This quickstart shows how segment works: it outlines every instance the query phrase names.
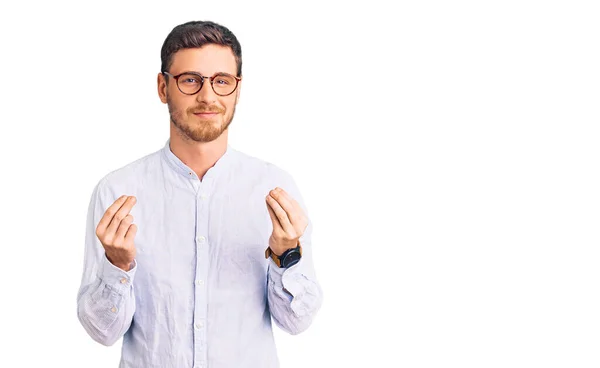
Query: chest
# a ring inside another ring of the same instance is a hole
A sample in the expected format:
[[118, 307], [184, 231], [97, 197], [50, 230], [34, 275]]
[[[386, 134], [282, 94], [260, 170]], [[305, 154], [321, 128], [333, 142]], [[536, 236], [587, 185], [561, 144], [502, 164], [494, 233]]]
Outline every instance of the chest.
[[160, 287], [172, 287], [173, 283], [191, 282], [201, 274], [222, 286], [236, 285], [241, 278], [257, 280], [257, 288], [261, 285], [266, 269], [264, 254], [272, 229], [272, 225], [266, 206], [265, 197], [269, 190], [266, 186], [245, 186], [238, 189], [224, 190], [200, 188], [196, 191], [171, 190], [142, 192], [137, 193], [138, 202], [131, 212], [139, 229], [135, 239], [137, 262], [141, 265], [140, 269], [151, 270], [146, 276], [151, 283]]

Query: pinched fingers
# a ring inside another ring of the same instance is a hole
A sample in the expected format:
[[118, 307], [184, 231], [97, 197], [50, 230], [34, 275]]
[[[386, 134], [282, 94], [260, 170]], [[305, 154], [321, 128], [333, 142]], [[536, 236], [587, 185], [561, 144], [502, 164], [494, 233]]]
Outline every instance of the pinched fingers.
[[290, 221], [286, 212], [279, 202], [269, 194], [266, 199], [268, 206], [269, 211], [274, 227], [274, 231], [278, 231], [281, 229], [284, 233], [293, 234], [295, 233], [294, 228]]
[[128, 198], [128, 196], [124, 195], [116, 200], [105, 212], [103, 216], [99, 222], [97, 226], [96, 233], [99, 237], [106, 232], [106, 230], [108, 227], [117, 211], [118, 211]]
[[104, 246], [114, 246], [115, 241], [121, 244], [129, 228], [133, 221], [133, 217], [129, 213], [136, 202], [136, 198], [132, 196], [122, 196], [115, 201], [106, 211], [98, 225], [96, 230], [96, 234]]
[[130, 195], [126, 200], [121, 207], [117, 210], [112, 219], [107, 229], [107, 233], [112, 234], [116, 233], [121, 223], [127, 216], [136, 202], [136, 198]]
[[288, 220], [291, 224], [297, 233], [302, 233], [308, 225], [308, 220], [302, 208], [298, 202], [290, 195], [284, 190], [280, 188], [276, 188], [275, 190], [271, 191], [272, 195], [280, 205], [285, 212]]
[[119, 247], [117, 246], [122, 246], [125, 240], [125, 236], [133, 222], [133, 216], [129, 213], [120, 223], [113, 240], [113, 245]]

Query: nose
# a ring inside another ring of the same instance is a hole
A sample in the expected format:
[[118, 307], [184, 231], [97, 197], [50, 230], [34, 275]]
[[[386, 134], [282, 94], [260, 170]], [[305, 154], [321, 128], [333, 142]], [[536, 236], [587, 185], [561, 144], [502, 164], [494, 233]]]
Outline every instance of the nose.
[[196, 94], [196, 98], [197, 102], [208, 103], [206, 104], [211, 104], [215, 102], [217, 98], [217, 96], [212, 88], [212, 86], [209, 78], [204, 78], [202, 83], [203, 83], [201, 88], [199, 92]]

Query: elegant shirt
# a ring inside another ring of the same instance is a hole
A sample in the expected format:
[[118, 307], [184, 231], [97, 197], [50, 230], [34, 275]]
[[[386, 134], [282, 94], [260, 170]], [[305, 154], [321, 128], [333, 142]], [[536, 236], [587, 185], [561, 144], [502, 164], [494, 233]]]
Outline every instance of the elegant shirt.
[[[110, 173], [100, 180], [94, 189], [88, 210], [83, 275], [77, 298], [79, 320], [86, 331], [95, 341], [110, 346], [123, 337], [120, 368], [186, 368], [270, 368], [279, 366], [273, 335], [271, 321], [290, 334], [300, 333], [310, 325], [322, 302], [322, 291], [316, 279], [312, 260], [311, 221], [300, 239], [303, 254], [300, 262], [286, 269], [280, 268], [265, 253], [272, 230], [272, 224], [265, 199], [269, 191], [279, 186], [297, 200], [308, 217], [308, 212], [298, 188], [290, 174], [275, 165], [247, 155], [228, 146], [225, 154], [207, 171], [202, 180], [172, 152], [168, 140], [164, 148]], [[135, 239], [136, 257], [131, 270], [125, 272], [110, 263], [95, 232], [97, 225], [107, 208], [123, 194], [136, 196], [137, 201], [131, 212], [138, 229]]]

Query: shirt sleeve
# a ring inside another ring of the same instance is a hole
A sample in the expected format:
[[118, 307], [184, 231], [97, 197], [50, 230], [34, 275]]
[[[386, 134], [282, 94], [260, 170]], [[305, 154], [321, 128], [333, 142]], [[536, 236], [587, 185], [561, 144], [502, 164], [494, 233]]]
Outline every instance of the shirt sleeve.
[[112, 345], [123, 336], [131, 324], [135, 308], [135, 301], [133, 283], [137, 266], [134, 260], [131, 269], [127, 272], [115, 266], [107, 259], [102, 245], [96, 235], [96, 227], [108, 207], [117, 199], [105, 186], [105, 181], [100, 181], [94, 190], [89, 205], [86, 228], [83, 275], [77, 298], [78, 317], [86, 332], [96, 341], [107, 346]]
[[304, 233], [300, 238], [300, 243], [302, 247], [302, 257], [298, 263], [286, 269], [278, 267], [269, 256], [268, 277], [268, 302], [270, 311], [274, 321], [280, 328], [289, 333], [295, 335], [305, 330], [309, 327], [322, 304], [322, 290], [317, 280], [312, 257], [312, 224], [302, 197], [293, 179], [288, 175], [281, 187], [293, 197], [300, 205], [309, 219], [309, 223]]

